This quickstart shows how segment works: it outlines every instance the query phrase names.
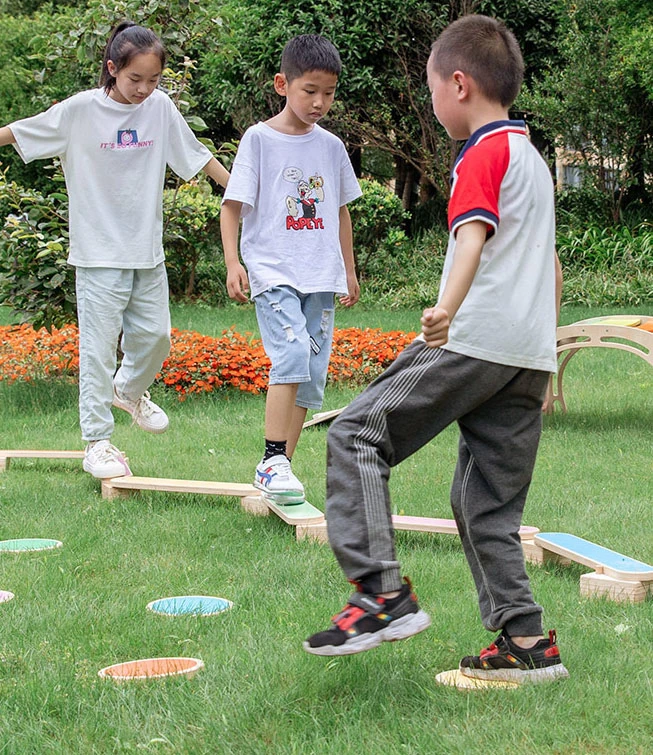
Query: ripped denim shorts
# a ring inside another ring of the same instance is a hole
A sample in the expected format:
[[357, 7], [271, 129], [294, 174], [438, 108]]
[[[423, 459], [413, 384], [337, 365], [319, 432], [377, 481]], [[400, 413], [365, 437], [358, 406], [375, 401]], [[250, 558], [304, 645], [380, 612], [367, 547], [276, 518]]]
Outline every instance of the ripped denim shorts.
[[254, 298], [258, 323], [265, 351], [272, 364], [269, 377], [269, 385], [299, 383], [296, 404], [309, 409], [319, 409], [322, 403], [331, 350], [334, 323], [335, 297], [334, 292], [320, 292], [303, 294], [288, 285], [269, 288]]

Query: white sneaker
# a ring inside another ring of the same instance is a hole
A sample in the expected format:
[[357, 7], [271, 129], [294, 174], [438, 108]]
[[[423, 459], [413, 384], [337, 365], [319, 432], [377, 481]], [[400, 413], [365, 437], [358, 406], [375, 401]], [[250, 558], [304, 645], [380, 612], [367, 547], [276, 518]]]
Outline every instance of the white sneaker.
[[254, 486], [261, 490], [280, 504], [300, 503], [305, 500], [303, 485], [292, 472], [290, 463], [285, 455], [276, 455], [262, 462], [257, 466], [255, 475]]
[[137, 401], [133, 401], [119, 394], [114, 385], [113, 394], [113, 405], [129, 413], [132, 417], [134, 423], [144, 430], [153, 433], [161, 433], [165, 432], [168, 426], [169, 422], [167, 415], [160, 407], [150, 400], [150, 394], [146, 391]]
[[101, 479], [114, 477], [127, 476], [132, 474], [128, 465], [128, 461], [127, 457], [107, 440], [101, 440], [87, 445], [83, 462], [83, 469], [88, 472], [93, 476]]

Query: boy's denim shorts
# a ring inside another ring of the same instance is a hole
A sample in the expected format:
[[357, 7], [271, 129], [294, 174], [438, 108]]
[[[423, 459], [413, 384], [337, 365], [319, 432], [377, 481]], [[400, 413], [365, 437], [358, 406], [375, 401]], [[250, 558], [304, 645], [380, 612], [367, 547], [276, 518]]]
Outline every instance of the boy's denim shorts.
[[305, 408], [316, 409], [321, 407], [326, 382], [333, 335], [335, 304], [335, 294], [331, 292], [320, 292], [304, 294], [289, 286], [280, 286], [268, 289], [254, 298], [258, 322], [265, 351], [272, 364], [269, 377], [269, 384], [299, 384], [296, 401], [297, 405]]

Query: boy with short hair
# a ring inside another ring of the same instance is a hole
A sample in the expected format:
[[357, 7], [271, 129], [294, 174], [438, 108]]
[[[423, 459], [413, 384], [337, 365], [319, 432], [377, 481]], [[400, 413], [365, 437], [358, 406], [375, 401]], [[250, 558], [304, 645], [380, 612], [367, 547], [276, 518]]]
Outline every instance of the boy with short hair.
[[434, 43], [427, 69], [434, 113], [453, 139], [468, 139], [453, 168], [449, 214], [450, 239], [437, 304], [423, 312], [421, 336], [339, 416], [328, 433], [326, 513], [330, 543], [345, 575], [359, 587], [330, 629], [307, 638], [303, 648], [317, 655], [348, 655], [415, 634], [429, 627], [430, 617], [419, 607], [408, 580], [403, 585], [395, 552], [388, 484], [390, 469], [419, 449], [455, 420], [460, 428], [459, 455], [451, 492], [451, 502], [463, 546], [476, 585], [483, 624], [490, 631], [501, 631], [498, 639], [478, 655], [462, 658], [460, 669], [466, 676], [522, 682], [550, 681], [568, 674], [560, 659], [554, 631], [544, 640], [540, 606], [533, 602], [518, 533], [541, 432], [541, 409], [550, 373], [556, 369], [555, 334], [561, 275], [555, 248], [553, 186], [548, 168], [528, 139], [524, 122], [509, 120], [508, 111], [520, 88], [524, 66], [517, 42], [503, 24], [489, 17], [470, 15], [453, 22]]
[[[287, 99], [281, 113], [248, 129], [240, 142], [221, 213], [222, 238], [227, 269], [227, 286], [230, 297], [245, 302], [250, 287], [265, 350], [272, 363], [266, 402], [264, 456], [256, 470], [254, 485], [280, 503], [298, 503], [304, 501], [304, 488], [289, 466], [308, 409], [321, 407], [332, 342], [335, 294], [341, 293], [340, 303], [350, 307], [359, 299], [359, 287], [355, 271], [351, 219], [346, 205], [362, 194], [342, 141], [318, 125], [332, 105], [342, 62], [336, 48], [322, 36], [306, 34], [291, 39], [283, 50], [280, 72], [274, 76], [275, 91]], [[241, 252], [247, 272], [238, 258], [239, 216], [243, 217]]]

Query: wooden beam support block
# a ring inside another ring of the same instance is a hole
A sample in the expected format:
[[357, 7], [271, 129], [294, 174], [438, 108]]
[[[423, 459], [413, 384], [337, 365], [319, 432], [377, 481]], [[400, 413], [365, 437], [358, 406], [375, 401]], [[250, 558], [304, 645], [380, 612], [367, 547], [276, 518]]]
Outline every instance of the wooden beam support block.
[[296, 536], [297, 540], [307, 539], [314, 540], [321, 543], [328, 543], [328, 537], [326, 520], [316, 524], [301, 524], [296, 526]]
[[567, 566], [572, 563], [571, 559], [565, 557], [547, 550], [536, 544], [533, 539], [522, 539], [521, 543], [524, 556], [526, 562], [541, 566], [547, 563], [553, 563]]
[[267, 516], [270, 514], [270, 510], [262, 495], [241, 497], [241, 506], [245, 512], [258, 516]]
[[653, 582], [644, 582], [616, 579], [604, 574], [594, 572], [581, 575], [580, 580], [580, 594], [585, 597], [603, 597], [618, 602], [629, 602], [634, 603], [646, 601], [647, 595], [653, 590]]
[[101, 480], [101, 494], [103, 499], [112, 500], [129, 497], [131, 491], [114, 487], [111, 483], [114, 478]]

